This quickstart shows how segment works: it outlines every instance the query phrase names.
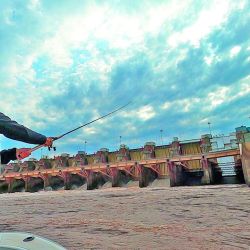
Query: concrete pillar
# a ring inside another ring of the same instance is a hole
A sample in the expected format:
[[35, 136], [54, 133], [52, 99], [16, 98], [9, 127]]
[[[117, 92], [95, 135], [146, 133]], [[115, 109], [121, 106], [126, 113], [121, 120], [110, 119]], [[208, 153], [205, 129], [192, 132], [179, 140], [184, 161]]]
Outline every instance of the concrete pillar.
[[248, 130], [250, 129], [245, 126], [240, 126], [242, 127], [238, 127], [234, 130], [236, 130], [236, 136], [238, 143], [244, 143], [245, 141], [245, 134], [249, 133], [250, 131]]
[[175, 182], [176, 186], [180, 186], [184, 185], [183, 176], [183, 167], [180, 165], [175, 165], [174, 170]]
[[130, 156], [129, 148], [124, 144], [121, 144], [120, 147], [119, 151], [116, 155], [116, 160], [119, 161], [127, 161], [131, 159]]
[[6, 179], [7, 184], [8, 182], [8, 193], [12, 193], [13, 191], [13, 183], [14, 179], [12, 178], [7, 178], [9, 179]]
[[170, 177], [170, 186], [172, 187], [177, 186], [181, 186], [185, 185], [185, 177], [183, 169], [184, 168], [180, 165], [176, 165], [172, 164], [171, 168], [170, 172], [171, 170]]
[[206, 135], [202, 135], [201, 138], [200, 145], [202, 153], [206, 153], [210, 151], [211, 149], [211, 143], [210, 138], [211, 140], [211, 135], [209, 134], [204, 134]]
[[240, 145], [240, 151], [242, 163], [242, 167], [245, 181], [248, 186], [250, 187], [250, 142], [246, 142], [241, 144]]
[[142, 155], [143, 153], [142, 158], [146, 160], [146, 159], [150, 159], [155, 158], [155, 143], [153, 142], [146, 142], [143, 149], [142, 153]]
[[64, 180], [64, 189], [66, 190], [70, 190], [71, 189], [71, 185], [70, 178], [71, 180], [70, 175], [69, 173], [65, 173]]
[[38, 169], [51, 169], [52, 167], [52, 161], [53, 161], [55, 160], [45, 158], [41, 158], [37, 163], [38, 167]]
[[121, 183], [119, 182], [121, 181], [120, 178], [120, 171], [116, 168], [111, 168], [110, 170], [112, 174], [112, 187], [119, 187]]
[[69, 165], [69, 154], [64, 153], [62, 154], [60, 155], [62, 156], [57, 156], [53, 159], [55, 159], [54, 163], [56, 168], [61, 168], [68, 167]]
[[174, 163], [170, 161], [169, 160], [168, 158], [166, 162], [166, 163], [168, 170], [169, 177], [170, 181], [170, 187], [176, 186], [174, 184], [174, 178], [173, 173]]
[[211, 183], [211, 163], [210, 165], [208, 161], [203, 155], [203, 159], [201, 160], [201, 164], [203, 171], [203, 176], [201, 180], [201, 183], [206, 185]]
[[45, 176], [43, 177], [44, 185], [44, 189], [48, 188], [50, 186], [49, 177], [50, 176]]
[[141, 166], [137, 163], [139, 162], [135, 162], [134, 171], [133, 172], [134, 176], [133, 179], [138, 181], [139, 179], [141, 168]]
[[30, 192], [31, 191], [30, 182], [30, 177], [26, 177], [24, 178], [25, 186], [25, 192]]
[[170, 152], [171, 150], [171, 156], [173, 157], [177, 155], [180, 155], [181, 154], [181, 150], [180, 143], [178, 139], [178, 137], [174, 137], [172, 143], [171, 142], [171, 147]]
[[212, 174], [212, 170], [210, 164], [208, 168], [203, 170], [204, 172], [203, 171], [203, 176], [201, 180], [201, 184], [206, 185], [208, 185], [212, 183], [211, 180]]
[[95, 177], [95, 173], [91, 171], [90, 173], [89, 171], [89, 174], [87, 178], [87, 190], [92, 190], [96, 188], [97, 188], [97, 181]]
[[97, 151], [94, 157], [94, 163], [108, 163], [108, 156], [109, 150], [106, 148], [102, 148], [98, 151]]
[[74, 158], [73, 159], [73, 164], [76, 166], [84, 166], [88, 164], [87, 157], [86, 153], [83, 151], [78, 151], [78, 152]]
[[146, 177], [147, 179], [146, 174], [147, 176], [147, 171], [144, 166], [141, 165], [140, 167], [141, 169], [139, 176], [139, 187], [142, 188], [147, 186], [147, 182]]

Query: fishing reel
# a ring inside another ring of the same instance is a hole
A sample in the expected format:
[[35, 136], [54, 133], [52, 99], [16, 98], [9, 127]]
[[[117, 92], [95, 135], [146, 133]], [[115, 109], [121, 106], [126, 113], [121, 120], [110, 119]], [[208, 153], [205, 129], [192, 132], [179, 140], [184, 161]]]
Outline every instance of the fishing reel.
[[53, 148], [54, 151], [56, 151], [56, 147], [52, 146], [49, 146], [48, 149], [50, 152]]

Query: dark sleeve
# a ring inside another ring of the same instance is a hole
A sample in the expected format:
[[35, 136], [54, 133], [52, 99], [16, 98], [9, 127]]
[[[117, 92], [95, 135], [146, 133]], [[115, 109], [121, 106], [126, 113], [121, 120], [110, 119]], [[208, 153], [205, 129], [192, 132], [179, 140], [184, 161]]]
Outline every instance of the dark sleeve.
[[8, 116], [6, 116], [2, 113], [0, 113], [0, 133], [9, 138], [12, 139], [32, 144], [44, 144], [47, 138], [43, 135], [33, 131], [19, 124], [15, 121], [11, 120]]
[[14, 160], [18, 159], [16, 157], [16, 148], [11, 148], [13, 149], [5, 150], [4, 150], [0, 152], [1, 164], [5, 164], [9, 163], [10, 160]]

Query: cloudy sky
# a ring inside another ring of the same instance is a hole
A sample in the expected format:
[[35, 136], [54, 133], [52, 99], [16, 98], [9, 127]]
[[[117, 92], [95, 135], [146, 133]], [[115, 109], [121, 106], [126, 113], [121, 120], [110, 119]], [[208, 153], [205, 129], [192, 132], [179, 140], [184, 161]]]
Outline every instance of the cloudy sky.
[[[0, 110], [11, 118], [32, 129], [48, 136], [56, 136], [108, 112], [132, 100], [132, 104], [125, 110], [107, 119], [80, 130], [57, 142], [57, 154], [64, 152], [74, 154], [79, 150], [83, 150], [85, 140], [88, 153], [92, 153], [103, 147], [116, 151], [120, 140], [131, 148], [140, 147], [147, 141], [154, 141], [161, 145], [161, 129], [164, 144], [170, 142], [174, 136], [184, 139], [199, 138], [201, 134], [209, 133], [208, 122], [211, 122], [212, 134], [227, 134], [234, 131], [235, 127], [250, 124], [250, 2], [246, 0], [197, 1], [187, 0], [183, 1], [131, 0], [96, 1], [66, 0], [0, 0]], [[13, 141], [0, 136], [1, 148], [22, 147], [29, 145]]]

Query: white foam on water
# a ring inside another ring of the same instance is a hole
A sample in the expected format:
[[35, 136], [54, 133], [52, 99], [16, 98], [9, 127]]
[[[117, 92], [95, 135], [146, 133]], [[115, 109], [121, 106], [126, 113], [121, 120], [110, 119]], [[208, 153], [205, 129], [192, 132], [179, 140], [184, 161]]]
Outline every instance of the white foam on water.
[[71, 190], [75, 190], [79, 188], [79, 186], [74, 184], [72, 185], [71, 186]]
[[170, 185], [170, 181], [167, 177], [167, 179], [156, 179], [151, 183], [148, 185], [151, 187], [169, 187]]
[[112, 183], [109, 181], [106, 182], [102, 185], [98, 186], [98, 190], [99, 189], [111, 188], [112, 187]]
[[78, 185], [76, 189], [79, 190], [87, 190], [87, 183], [84, 184], [79, 186]]
[[123, 187], [139, 187], [139, 181], [130, 180], [129, 182], [123, 185]]
[[44, 191], [53, 191], [52, 187], [50, 186], [46, 187], [45, 186]]

